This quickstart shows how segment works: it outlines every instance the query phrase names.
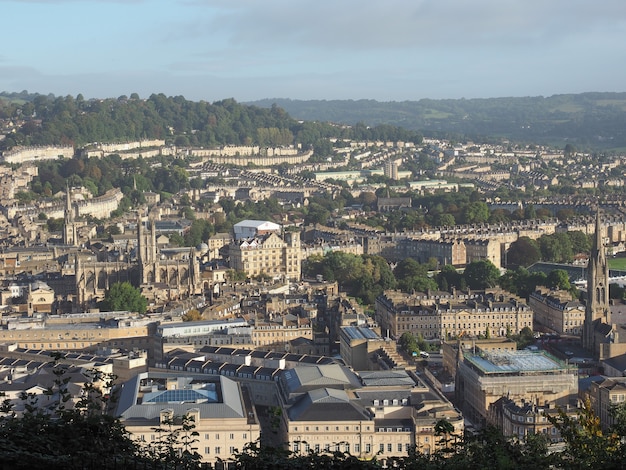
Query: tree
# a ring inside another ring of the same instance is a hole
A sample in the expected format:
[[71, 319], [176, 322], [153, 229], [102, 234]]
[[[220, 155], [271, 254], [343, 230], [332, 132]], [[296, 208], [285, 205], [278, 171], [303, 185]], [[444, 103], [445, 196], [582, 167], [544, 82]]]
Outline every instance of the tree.
[[619, 414], [613, 415], [618, 418], [616, 424], [606, 432], [601, 428], [599, 419], [594, 413], [590, 401], [585, 399], [576, 419], [561, 411], [557, 416], [548, 416], [549, 420], [559, 432], [565, 443], [566, 449], [560, 454], [561, 464], [564, 468], [578, 469], [595, 468], [623, 468], [623, 453], [625, 449], [623, 427], [624, 423]]
[[521, 266], [524, 267], [528, 267], [541, 259], [541, 252], [539, 246], [536, 241], [524, 236], [519, 238], [511, 244], [506, 255], [506, 260], [507, 268], [510, 267], [514, 269]]
[[489, 218], [489, 209], [486, 203], [481, 201], [477, 201], [471, 203], [466, 206], [463, 212], [462, 216], [465, 223], [470, 224], [487, 222]]
[[523, 349], [534, 342], [535, 340], [533, 331], [527, 326], [521, 329], [519, 335], [514, 335], [513, 338], [516, 341], [518, 349]]
[[104, 300], [100, 304], [100, 308], [106, 311], [129, 311], [141, 314], [145, 313], [147, 306], [147, 301], [145, 297], [143, 297], [138, 289], [134, 287], [128, 282], [119, 282], [113, 284], [110, 289], [106, 292]]
[[[37, 395], [24, 393], [20, 398], [22, 411], [19, 415], [10, 400], [5, 400], [1, 407], [0, 424], [0, 464], [1, 468], [22, 469], [43, 468], [76, 470], [86, 468], [116, 469], [121, 468], [142, 468], [153, 461], [145, 459], [138, 442], [132, 439], [118, 418], [104, 412], [111, 399], [106, 391], [112, 386], [114, 377], [94, 369], [85, 374], [89, 378], [82, 388], [82, 394], [71, 394], [66, 364], [59, 364], [60, 355], [52, 355], [53, 360], [50, 364], [54, 380], [52, 385], [45, 391], [45, 395], [56, 398], [53, 409], [40, 406]], [[72, 408], [66, 406], [69, 400], [80, 396]]]
[[464, 277], [469, 288], [474, 289], [480, 289], [480, 290], [495, 286], [500, 276], [500, 273], [497, 267], [489, 260], [477, 260], [479, 261], [474, 261], [467, 265], [464, 271]]
[[567, 233], [557, 233], [549, 235], [542, 235], [539, 239], [539, 244], [543, 260], [560, 263], [570, 262], [573, 257], [572, 243]]
[[411, 354], [420, 350], [416, 339], [414, 335], [410, 332], [404, 332], [401, 336], [398, 341], [400, 346], [406, 353]]
[[421, 264], [412, 258], [406, 258], [398, 263], [394, 271], [394, 275], [398, 281], [398, 287], [405, 292], [410, 292], [414, 291], [419, 292], [426, 292], [429, 290], [436, 290], [438, 287], [437, 282], [432, 278], [428, 276], [428, 269], [427, 265]]
[[440, 290], [447, 291], [453, 288], [461, 289], [461, 280], [463, 276], [459, 273], [455, 267], [451, 265], [445, 265], [437, 275], [436, 280], [439, 285]]
[[556, 289], [569, 291], [572, 288], [567, 271], [561, 269], [557, 269], [551, 271], [548, 275], [546, 281], [546, 286], [552, 289]]

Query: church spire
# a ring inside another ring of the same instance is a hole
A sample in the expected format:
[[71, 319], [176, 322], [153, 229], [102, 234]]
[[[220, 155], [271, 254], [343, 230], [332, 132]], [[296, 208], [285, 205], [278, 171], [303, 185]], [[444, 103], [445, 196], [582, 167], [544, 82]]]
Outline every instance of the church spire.
[[587, 287], [587, 297], [585, 313], [585, 319], [583, 327], [583, 346], [595, 354], [595, 330], [597, 325], [601, 323], [610, 324], [609, 287], [608, 265], [604, 243], [603, 227], [602, 227], [600, 212], [599, 207], [596, 215], [595, 230], [592, 247], [588, 264]]

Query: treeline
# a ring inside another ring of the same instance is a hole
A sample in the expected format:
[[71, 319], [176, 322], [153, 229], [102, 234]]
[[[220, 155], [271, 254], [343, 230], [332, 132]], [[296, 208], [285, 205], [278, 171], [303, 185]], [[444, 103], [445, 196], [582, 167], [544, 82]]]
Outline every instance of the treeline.
[[328, 121], [349, 124], [363, 122], [373, 126], [382, 123], [400, 126], [421, 132], [428, 136], [461, 140], [482, 140], [488, 135], [492, 141], [499, 138], [515, 141], [564, 146], [568, 143], [573, 143], [580, 148], [598, 149], [619, 148], [626, 145], [626, 93], [583, 93], [556, 95], [545, 97], [514, 97], [479, 99], [434, 100], [430, 99], [398, 102], [380, 102], [373, 100], [308, 100], [272, 99], [256, 101], [251, 104], [267, 107], [277, 104], [297, 119]]
[[470, 263], [461, 275], [453, 266], [446, 265], [434, 277], [430, 273], [438, 268], [437, 260], [432, 259], [427, 263], [421, 263], [409, 257], [399, 262], [392, 271], [385, 258], [375, 255], [357, 255], [336, 251], [321, 255], [314, 255], [309, 257], [303, 265], [303, 277], [314, 278], [320, 274], [327, 281], [338, 282], [341, 290], [358, 299], [363, 303], [372, 305], [378, 295], [389, 289], [398, 289], [404, 292], [422, 292], [452, 289], [483, 289], [496, 286], [500, 276], [498, 269], [491, 262], [483, 260]]
[[[418, 292], [462, 290], [483, 290], [498, 286], [523, 298], [527, 298], [539, 286], [569, 291], [574, 299], [579, 295], [576, 287], [570, 283], [568, 273], [562, 269], [554, 269], [548, 273], [540, 272], [529, 272], [524, 266], [509, 270], [502, 275], [497, 267], [488, 260], [480, 260], [471, 262], [460, 272], [452, 265], [439, 266], [437, 260], [433, 258], [426, 263], [420, 263], [412, 258], [405, 258], [392, 269], [384, 258], [376, 255], [358, 255], [337, 251], [319, 255], [311, 255], [303, 265], [303, 274], [305, 278], [314, 278], [320, 274], [325, 281], [338, 282], [340, 289], [367, 305], [373, 305], [377, 296], [390, 289], [397, 289], [405, 293]], [[613, 289], [613, 298], [620, 298], [624, 292]]]
[[49, 144], [82, 146], [89, 143], [102, 142], [136, 141], [143, 139], [162, 139], [180, 146], [258, 145], [269, 146], [300, 144], [305, 148], [315, 148], [317, 143], [322, 148], [333, 149], [321, 143], [330, 137], [354, 139], [376, 139], [421, 142], [421, 137], [417, 132], [382, 124], [372, 128], [364, 126], [352, 128], [317, 122], [303, 122], [293, 119], [281, 108], [273, 106], [269, 109], [241, 104], [230, 98], [212, 103], [190, 101], [181, 96], [169, 97], [162, 94], [153, 94], [147, 99], [140, 99], [136, 93], [118, 98], [96, 99], [85, 100], [82, 95], [61, 97], [24, 93], [18, 94], [0, 93], [0, 119], [25, 121], [25, 125], [0, 142], [0, 150], [6, 150], [18, 145], [45, 145]]

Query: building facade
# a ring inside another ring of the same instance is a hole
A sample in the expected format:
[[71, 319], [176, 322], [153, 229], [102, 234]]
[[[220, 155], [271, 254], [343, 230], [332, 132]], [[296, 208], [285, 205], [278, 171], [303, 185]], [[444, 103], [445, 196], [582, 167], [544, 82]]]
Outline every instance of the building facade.
[[[191, 375], [186, 373], [182, 375], [160, 372], [145, 372], [137, 375], [124, 384], [120, 392], [117, 413], [131, 437], [145, 444], [156, 443], [164, 436], [155, 430], [181, 429], [183, 417], [191, 418], [193, 425], [194, 437], [189, 432], [179, 431], [194, 441], [192, 446], [202, 457], [202, 462], [215, 463], [221, 460], [227, 461], [235, 458], [236, 453], [243, 450], [245, 446], [258, 440], [260, 436], [260, 424], [248, 392], [241, 384], [223, 376]], [[176, 445], [184, 446], [180, 435]]]
[[552, 332], [562, 335], [581, 335], [585, 317], [585, 307], [579, 300], [572, 300], [570, 292], [560, 291], [550, 291], [546, 289], [539, 289], [529, 295], [529, 305], [534, 313], [534, 321]]
[[578, 369], [574, 366], [567, 365], [544, 351], [495, 351], [465, 350], [461, 348], [459, 352], [455, 385], [455, 392], [458, 403], [464, 415], [478, 425], [483, 425], [487, 422], [490, 406], [500, 398], [507, 397], [516, 402], [531, 402], [563, 407], [576, 405], [578, 390]]
[[302, 258], [299, 232], [285, 232], [282, 237], [273, 232], [252, 238], [236, 240], [230, 246], [230, 265], [232, 269], [245, 272], [249, 277], [265, 275], [275, 278], [282, 278], [297, 281], [301, 279], [301, 264]]
[[456, 337], [472, 337], [505, 336], [509, 334], [518, 334], [524, 327], [533, 328], [533, 311], [523, 301], [511, 294], [504, 292], [478, 292], [474, 293], [458, 292], [451, 293], [441, 292], [407, 294], [395, 291], [386, 291], [376, 299], [376, 318], [383, 331], [388, 331], [392, 337], [399, 338], [403, 333], [408, 332], [416, 336], [421, 335], [426, 339], [441, 339], [445, 340]]

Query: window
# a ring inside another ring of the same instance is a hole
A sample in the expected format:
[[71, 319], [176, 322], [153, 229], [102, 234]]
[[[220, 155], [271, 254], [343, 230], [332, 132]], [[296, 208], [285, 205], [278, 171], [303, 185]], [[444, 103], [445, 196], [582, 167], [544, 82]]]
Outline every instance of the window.
[[219, 455], [221, 453], [221, 449], [218, 445], [216, 448], [215, 446], [215, 454]]
[[382, 444], [379, 444], [379, 452], [382, 453], [384, 452], [384, 444], [380, 443]]
[[236, 450], [234, 446], [230, 446], [229, 450], [230, 454], [234, 454]]
[[398, 452], [402, 452], [402, 443], [398, 443], [397, 446], [397, 450]]
[[220, 437], [219, 434], [215, 434], [215, 439], [219, 440]]
[[361, 453], [360, 452], [360, 444], [358, 443], [356, 443], [354, 447], [356, 455], [357, 454]]
[[231, 433], [229, 438], [230, 440], [234, 440], [234, 435], [235, 434]]
[[369, 454], [370, 452], [371, 454], [371, 443], [370, 445], [369, 443], [365, 445], [365, 452]]
[[393, 444], [389, 443], [387, 445], [387, 452], [392, 452], [392, 445]]
[[208, 446], [205, 447], [205, 451], [204, 453], [208, 455], [209, 453], [210, 455], [210, 447]]

